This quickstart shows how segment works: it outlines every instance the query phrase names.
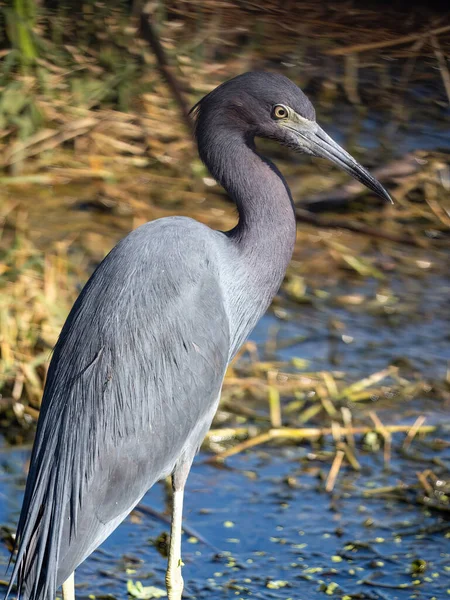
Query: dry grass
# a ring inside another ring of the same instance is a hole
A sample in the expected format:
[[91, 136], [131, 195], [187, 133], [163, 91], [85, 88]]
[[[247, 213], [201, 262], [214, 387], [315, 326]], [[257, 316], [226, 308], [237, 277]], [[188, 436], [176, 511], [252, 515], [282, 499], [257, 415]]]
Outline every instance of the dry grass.
[[[337, 11], [333, 4], [305, 2], [284, 5], [265, 1], [257, 10], [253, 2], [223, 3], [211, 0], [199, 6], [190, 0], [164, 4], [153, 17], [164, 49], [188, 106], [224, 79], [248, 69], [277, 67], [314, 96], [323, 112], [345, 98], [362, 109], [381, 106], [401, 125], [424, 109], [431, 111], [450, 102], [448, 60], [450, 45], [450, 25], [447, 19], [427, 9], [401, 14], [349, 6]], [[101, 163], [109, 164], [120, 156], [130, 164], [144, 167], [166, 155], [167, 142], [182, 152], [190, 142], [175, 103], [160, 79], [155, 58], [145, 41], [138, 39], [135, 23], [126, 12], [105, 6], [97, 9], [97, 16], [85, 29], [82, 22], [76, 25], [62, 10], [47, 14], [42, 8], [34, 25], [34, 35], [61, 38], [63, 43], [55, 44], [47, 38], [33, 69], [19, 70], [16, 64], [17, 48], [2, 51], [3, 67], [0, 71], [0, 166], [14, 173], [47, 171], [49, 165], [45, 158], [54, 148], [67, 147], [78, 149], [80, 155], [98, 157], [95, 165], [82, 161], [84, 169], [101, 172]], [[433, 90], [434, 101], [415, 95], [413, 103], [407, 101], [416, 86]]]
[[[69, 309], [76, 296], [75, 279], [75, 267], [68, 257], [68, 243], [61, 242], [54, 244], [52, 252], [44, 253], [36, 248], [30, 240], [27, 231], [26, 213], [17, 208], [10, 211], [6, 209], [2, 215], [1, 246], [0, 305], [0, 390], [2, 394], [2, 410], [12, 408], [17, 418], [21, 419], [30, 414], [35, 418], [42, 397], [43, 387], [51, 353]], [[6, 223], [14, 223], [12, 230]]]

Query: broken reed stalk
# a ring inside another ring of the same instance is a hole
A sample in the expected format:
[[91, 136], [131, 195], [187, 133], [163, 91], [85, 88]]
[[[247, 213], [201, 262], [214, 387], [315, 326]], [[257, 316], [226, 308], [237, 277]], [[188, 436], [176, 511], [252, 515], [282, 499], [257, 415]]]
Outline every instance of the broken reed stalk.
[[391, 457], [391, 444], [392, 438], [391, 433], [387, 431], [384, 425], [381, 421], [378, 416], [374, 411], [370, 411], [369, 415], [377, 429], [383, 437], [384, 443], [384, 463], [385, 469], [389, 468]]
[[[438, 189], [429, 182], [424, 182], [424, 192], [425, 200], [433, 213], [441, 222], [445, 227], [450, 228], [450, 216], [437, 200], [438, 196]], [[449, 104], [450, 102], [450, 94], [449, 96]]]
[[[326, 436], [332, 435], [334, 430], [330, 427], [320, 428], [287, 428], [270, 429], [266, 432], [260, 433], [254, 437], [246, 440], [208, 459], [208, 462], [213, 462], [220, 461], [249, 449], [276, 439], [296, 441], [300, 441], [308, 439], [313, 440]], [[408, 432], [407, 440], [411, 435], [411, 441], [419, 433], [430, 433], [436, 431], [436, 426], [431, 425], [425, 426], [423, 423], [426, 417], [422, 417], [421, 423], [415, 422], [413, 426], [403, 425], [383, 425], [383, 431], [390, 433], [403, 432]], [[349, 435], [365, 434], [375, 431], [382, 435], [382, 431], [377, 426], [373, 427], [365, 426], [357, 426], [350, 428], [344, 427], [340, 427], [340, 436]], [[216, 440], [220, 435], [221, 429], [212, 429], [207, 434], [206, 439]], [[239, 428], [239, 435], [244, 435], [245, 428]], [[226, 439], [230, 439], [229, 433], [232, 430], [228, 427]]]
[[412, 486], [401, 483], [402, 484], [389, 486], [384, 486], [376, 488], [364, 490], [363, 493], [363, 497], [367, 497], [393, 493], [401, 491], [409, 490]]
[[345, 454], [343, 450], [337, 450], [336, 454], [329, 472], [326, 483], [325, 489], [329, 494], [333, 491], [336, 481], [338, 475], [344, 458]]
[[353, 45], [333, 49], [328, 51], [327, 54], [333, 56], [341, 56], [377, 49], [394, 47], [393, 46], [406, 44], [410, 42], [415, 42], [416, 40], [430, 36], [436, 36], [450, 31], [450, 25], [449, 25], [427, 31], [400, 37], [394, 39]]
[[342, 417], [344, 425], [347, 431], [346, 437], [348, 446], [353, 449], [355, 448], [355, 440], [352, 431], [352, 416], [351, 412], [349, 408], [344, 405], [341, 409]]
[[426, 419], [427, 418], [421, 414], [416, 420], [412, 427], [409, 430], [403, 444], [403, 449], [406, 450], [409, 448], [414, 438], [417, 434], [421, 430]]
[[[268, 432], [258, 435], [245, 441], [240, 443], [226, 451], [220, 453], [210, 459], [207, 460], [207, 462], [213, 462], [225, 459], [226, 458], [235, 454], [237, 454], [245, 450], [265, 443], [274, 438], [272, 434], [274, 430], [269, 430]], [[209, 440], [212, 430], [206, 435]]]
[[361, 466], [354, 453], [353, 449], [345, 443], [341, 442], [339, 446], [344, 452], [346, 458], [348, 462], [355, 471], [359, 471], [361, 470]]
[[429, 498], [433, 497], [434, 493], [434, 492], [432, 487], [428, 481], [427, 476], [429, 472], [429, 470], [427, 470], [423, 472], [416, 472], [417, 477], [422, 487], [426, 493]]
[[175, 77], [170, 70], [166, 55], [155, 29], [151, 21], [153, 4], [149, 1], [144, 8], [140, 16], [139, 27], [139, 32], [142, 38], [147, 41], [154, 53], [157, 63], [157, 67], [170, 89], [174, 98], [178, 105], [185, 124], [188, 130], [192, 132], [193, 127], [193, 123], [190, 116], [188, 107], [181, 91], [181, 87]]
[[278, 371], [272, 370], [267, 373], [268, 387], [268, 394], [271, 426], [274, 428], [280, 428], [282, 425], [282, 418], [280, 397], [280, 393], [276, 386], [277, 372]]
[[345, 65], [344, 86], [348, 99], [352, 104], [357, 105], [361, 105], [361, 100], [359, 96], [358, 89], [358, 54], [352, 54], [354, 53], [346, 55], [345, 60]]

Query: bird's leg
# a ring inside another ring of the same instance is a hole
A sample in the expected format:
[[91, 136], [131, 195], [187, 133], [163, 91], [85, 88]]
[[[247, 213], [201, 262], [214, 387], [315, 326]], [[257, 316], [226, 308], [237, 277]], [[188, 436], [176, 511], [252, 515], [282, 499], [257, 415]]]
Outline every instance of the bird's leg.
[[184, 488], [188, 473], [189, 473], [190, 463], [186, 464], [177, 467], [172, 477], [173, 497], [170, 543], [169, 549], [168, 566], [166, 574], [166, 584], [168, 600], [181, 600], [183, 589], [183, 580], [181, 570], [183, 565], [181, 557], [182, 519]]
[[64, 583], [63, 582], [62, 588], [63, 600], [75, 600], [74, 577], [74, 571]]
[[182, 520], [182, 513], [184, 489], [178, 490], [173, 490], [173, 500], [170, 542], [168, 562], [168, 566], [166, 574], [166, 585], [169, 600], [181, 600], [183, 588], [183, 580], [181, 571], [182, 567], [181, 552]]

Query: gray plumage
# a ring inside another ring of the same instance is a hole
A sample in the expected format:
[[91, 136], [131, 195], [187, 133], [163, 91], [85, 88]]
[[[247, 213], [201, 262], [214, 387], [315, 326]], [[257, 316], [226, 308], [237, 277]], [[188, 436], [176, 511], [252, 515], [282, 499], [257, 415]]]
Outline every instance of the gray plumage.
[[[191, 219], [180, 217], [164, 218], [139, 227], [120, 242], [99, 265], [78, 298], [64, 326], [53, 355], [47, 379], [17, 535], [18, 553], [9, 588], [17, 578], [19, 593], [29, 600], [53, 600], [57, 589], [86, 557], [114, 530], [155, 482], [169, 474], [187, 471], [211, 423], [218, 404], [223, 377], [229, 363], [271, 301], [281, 283], [295, 243], [296, 222], [288, 186], [275, 166], [256, 152], [254, 137], [268, 137], [311, 154], [324, 155], [299, 142], [302, 132], [294, 138], [295, 121], [280, 124], [273, 116], [273, 106], [285, 105], [306, 121], [306, 128], [315, 127], [315, 111], [305, 95], [286, 77], [265, 73], [248, 73], [223, 84], [195, 106], [196, 132], [200, 157], [238, 205], [239, 223], [231, 232], [217, 232]], [[385, 197], [387, 193], [356, 163], [350, 165], [343, 150], [348, 170]]]

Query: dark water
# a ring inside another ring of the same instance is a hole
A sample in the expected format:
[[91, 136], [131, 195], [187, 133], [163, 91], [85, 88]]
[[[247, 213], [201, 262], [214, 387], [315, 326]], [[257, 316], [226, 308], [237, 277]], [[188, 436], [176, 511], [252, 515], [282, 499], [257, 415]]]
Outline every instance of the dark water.
[[[327, 299], [299, 307], [289, 303], [283, 310], [283, 319], [278, 319], [275, 314], [268, 314], [255, 329], [252, 337], [262, 345], [267, 339], [269, 331], [280, 342], [301, 339], [298, 343], [277, 351], [277, 358], [287, 360], [295, 356], [310, 360], [312, 371], [340, 369], [357, 379], [399, 361], [408, 363], [409, 369], [428, 378], [445, 378], [450, 362], [450, 312], [448, 308], [450, 297], [450, 279], [440, 273], [421, 278], [399, 278], [394, 276], [389, 283], [390, 289], [396, 297], [392, 305], [384, 306], [377, 303], [377, 298], [386, 293], [376, 281], [345, 280], [332, 288], [324, 286], [324, 290], [331, 295]], [[365, 298], [362, 307], [341, 307], [336, 304], [336, 298], [355, 295]], [[330, 342], [329, 319], [338, 319], [343, 330]]]
[[341, 143], [353, 139], [359, 146], [368, 150], [378, 150], [382, 148], [385, 152], [384, 156], [392, 156], [397, 157], [409, 152], [419, 150], [450, 149], [450, 113], [448, 109], [441, 112], [442, 121], [428, 119], [425, 115], [416, 114], [410, 119], [402, 123], [398, 122], [392, 122], [384, 112], [371, 111], [366, 117], [357, 117], [353, 108], [349, 106], [343, 106], [339, 111], [333, 112], [326, 126], [332, 136]]

